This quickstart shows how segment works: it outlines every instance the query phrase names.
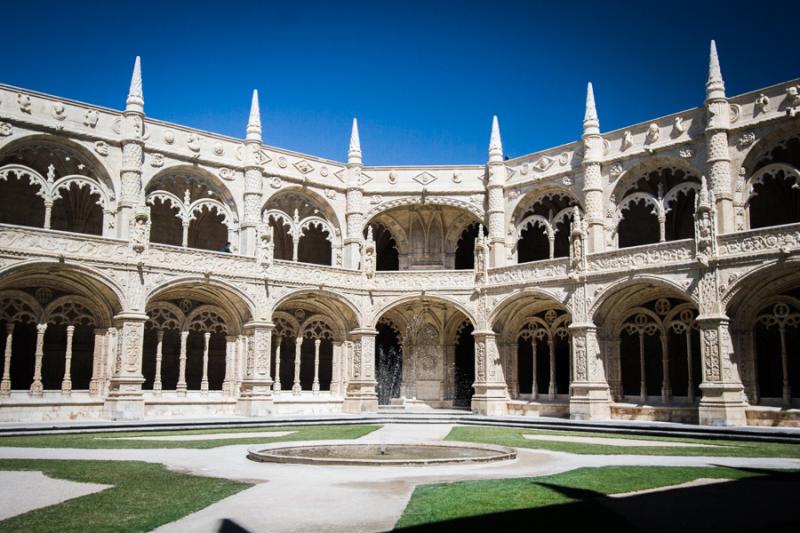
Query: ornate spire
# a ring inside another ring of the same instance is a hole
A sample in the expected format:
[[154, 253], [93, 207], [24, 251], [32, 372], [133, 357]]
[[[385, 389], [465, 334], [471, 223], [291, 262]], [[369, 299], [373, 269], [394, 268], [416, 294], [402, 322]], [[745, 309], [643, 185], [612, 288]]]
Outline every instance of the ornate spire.
[[709, 100], [715, 98], [725, 98], [725, 88], [723, 80], [715, 41], [713, 39], [710, 44], [709, 68], [708, 79], [706, 85], [706, 99]]
[[492, 124], [489, 147], [489, 162], [503, 162], [503, 153], [502, 144], [497, 116], [493, 116]]
[[600, 135], [598, 114], [597, 113], [592, 83], [589, 81], [587, 88], [585, 111], [585, 114], [583, 122], [583, 136], [592, 134], [596, 135]]
[[258, 92], [255, 88], [252, 95], [251, 107], [248, 121], [246, 139], [261, 142], [262, 140], [262, 132], [258, 96]]
[[701, 176], [701, 182], [700, 189], [697, 196], [697, 201], [696, 210], [707, 210], [712, 208], [712, 203], [710, 197], [710, 192], [708, 188], [707, 183], [705, 176]]
[[348, 165], [362, 165], [362, 154], [360, 144], [357, 120], [355, 117], [353, 120], [348, 155]]
[[142, 87], [141, 65], [141, 61], [138, 55], [135, 60], [130, 86], [128, 96], [126, 102], [126, 111], [132, 111], [142, 113], [144, 113], [144, 103]]

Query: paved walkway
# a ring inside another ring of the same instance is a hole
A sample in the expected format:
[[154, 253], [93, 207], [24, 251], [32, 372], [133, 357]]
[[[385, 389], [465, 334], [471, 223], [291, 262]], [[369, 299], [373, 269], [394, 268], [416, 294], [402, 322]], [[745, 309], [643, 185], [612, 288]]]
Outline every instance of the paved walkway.
[[[575, 455], [539, 450], [520, 449], [517, 460], [496, 464], [450, 465], [422, 467], [362, 467], [295, 465], [252, 462], [246, 458], [247, 445], [235, 445], [203, 450], [194, 449], [96, 450], [18, 448], [0, 448], [0, 458], [42, 458], [136, 460], [161, 463], [176, 471], [255, 482], [255, 486], [159, 529], [166, 532], [217, 531], [221, 520], [228, 519], [251, 531], [292, 532], [365, 532], [390, 530], [402, 513], [416, 485], [430, 483], [477, 479], [525, 477], [552, 474], [583, 466], [627, 465], [700, 466], [730, 466], [754, 468], [800, 468], [800, 460], [715, 457], [599, 456]], [[452, 426], [447, 424], [436, 425], [389, 424], [359, 440], [364, 442], [436, 440], [446, 437]]]

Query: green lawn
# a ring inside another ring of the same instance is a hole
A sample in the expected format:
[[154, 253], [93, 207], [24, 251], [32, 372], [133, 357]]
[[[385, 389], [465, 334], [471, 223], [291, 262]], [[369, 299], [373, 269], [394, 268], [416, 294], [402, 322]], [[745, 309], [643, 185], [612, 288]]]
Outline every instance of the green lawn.
[[[619, 532], [634, 529], [621, 514], [613, 511], [611, 506], [602, 503], [603, 495], [624, 493], [684, 483], [700, 478], [754, 479], [769, 473], [720, 468], [690, 467], [628, 467], [582, 468], [559, 474], [532, 478], [473, 481], [418, 486], [395, 528], [416, 527], [420, 529], [499, 531], [537, 527], [543, 531], [590, 531], [609, 530]], [[670, 496], [663, 496], [663, 507], [668, 513]], [[775, 473], [776, 477], [793, 475], [796, 484], [796, 474]]]
[[[624, 435], [597, 432], [557, 431], [534, 430], [521, 428], [502, 428], [471, 426], [453, 427], [446, 440], [494, 444], [525, 448], [540, 449], [579, 454], [689, 456], [772, 457], [800, 458], [800, 445], [746, 441]], [[529, 440], [522, 437], [527, 434], [535, 434], [604, 437], [624, 439], [682, 442], [713, 445], [706, 448], [690, 447], [630, 447], [580, 443]]]
[[[258, 427], [218, 428], [213, 429], [166, 431], [132, 432], [110, 432], [75, 434], [58, 434], [27, 436], [12, 436], [0, 437], [0, 447], [80, 448], [87, 449], [140, 449], [189, 448], [206, 449], [229, 445], [254, 444], [289, 441], [310, 440], [354, 439], [366, 435], [382, 426], [376, 425], [328, 425], [324, 426]], [[256, 437], [228, 438], [220, 440], [174, 441], [159, 441], [125, 440], [124, 437], [168, 435], [202, 435], [220, 433], [255, 432], [264, 431], [265, 438]], [[293, 431], [294, 433], [280, 437], [269, 437], [269, 433], [275, 431]]]
[[[60, 531], [100, 532], [107, 531], [147, 531], [200, 510], [215, 502], [248, 488], [251, 484], [210, 477], [201, 477], [169, 471], [161, 465], [134, 461], [52, 460], [22, 460], [0, 459], [0, 470], [30, 470], [41, 471], [47, 476], [75, 481], [107, 484], [114, 486], [106, 490], [26, 513], [0, 522], [0, 531], [23, 531], [27, 533]], [[8, 486], [1, 490], [14, 490]]]

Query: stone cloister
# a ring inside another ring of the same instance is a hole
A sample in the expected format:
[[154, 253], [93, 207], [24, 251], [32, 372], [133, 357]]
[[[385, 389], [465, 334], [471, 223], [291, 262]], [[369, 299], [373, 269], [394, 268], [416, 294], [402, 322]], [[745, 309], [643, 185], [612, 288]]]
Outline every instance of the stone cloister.
[[116, 111], [0, 84], [0, 312], [2, 367], [0, 421], [291, 413], [375, 412], [382, 409], [468, 408], [479, 414], [680, 421], [722, 425], [800, 425], [800, 81], [795, 80], [728, 98], [713, 42], [703, 106], [614, 131], [601, 132], [593, 88], [589, 84], [581, 138], [573, 143], [514, 158], [504, 157], [498, 120], [492, 121], [487, 162], [476, 165], [421, 167], [365, 166], [355, 119], [345, 164], [265, 145], [257, 92], [253, 94], [244, 140], [198, 131], [145, 116], [141, 63], [137, 57], [124, 111]]

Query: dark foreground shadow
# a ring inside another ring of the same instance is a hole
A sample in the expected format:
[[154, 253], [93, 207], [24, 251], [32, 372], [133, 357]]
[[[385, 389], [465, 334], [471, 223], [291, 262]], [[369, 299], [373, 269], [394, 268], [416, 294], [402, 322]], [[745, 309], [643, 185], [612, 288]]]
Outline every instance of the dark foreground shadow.
[[242, 527], [234, 521], [230, 519], [225, 518], [220, 521], [220, 524], [218, 529], [218, 533], [249, 533], [249, 530]]
[[571, 531], [585, 531], [611, 528], [616, 533], [644, 531], [669, 533], [756, 532], [800, 532], [800, 473], [768, 470], [738, 469], [758, 474], [758, 477], [619, 498], [613, 498], [594, 491], [534, 482], [578, 501], [572, 503], [450, 520], [427, 525], [402, 528], [403, 532], [452, 531], [509, 531], [535, 528], [539, 531], [556, 531], [560, 533]]

